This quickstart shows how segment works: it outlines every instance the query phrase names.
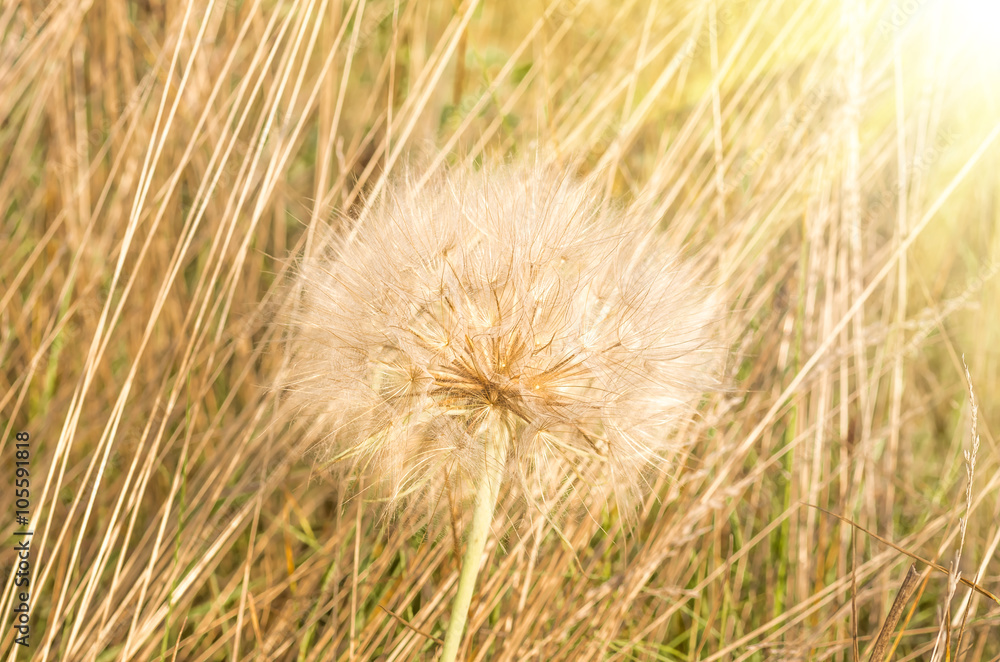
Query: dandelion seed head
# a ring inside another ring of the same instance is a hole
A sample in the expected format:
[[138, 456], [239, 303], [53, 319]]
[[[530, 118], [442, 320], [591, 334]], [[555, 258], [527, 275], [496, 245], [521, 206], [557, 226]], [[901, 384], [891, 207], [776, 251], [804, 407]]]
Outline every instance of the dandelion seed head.
[[298, 274], [299, 296], [290, 313], [291, 359], [285, 386], [295, 410], [316, 420], [329, 454], [370, 471], [396, 500], [447, 484], [473, 485], [484, 479], [487, 442], [496, 450], [506, 472], [524, 483], [531, 475], [543, 483], [560, 480], [551, 470], [582, 463], [602, 469], [591, 476], [618, 489], [637, 486], [643, 471], [672, 443], [671, 432], [687, 417], [702, 394], [713, 387], [720, 354], [709, 333], [717, 308], [679, 260], [650, 235], [650, 220], [604, 205], [593, 181], [578, 181], [541, 166], [506, 165], [473, 172], [454, 170], [420, 187], [412, 176], [399, 179], [350, 236], [333, 238], [319, 256], [303, 260]]

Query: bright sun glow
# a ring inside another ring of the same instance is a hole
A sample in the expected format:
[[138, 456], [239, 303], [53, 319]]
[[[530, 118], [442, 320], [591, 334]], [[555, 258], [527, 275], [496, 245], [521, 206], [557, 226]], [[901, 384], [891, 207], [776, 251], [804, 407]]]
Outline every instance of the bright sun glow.
[[882, 12], [877, 23], [877, 31], [884, 36], [900, 36], [921, 23], [929, 21], [941, 29], [940, 33], [949, 47], [958, 48], [975, 55], [983, 65], [1000, 68], [1000, 0], [893, 0]]
[[[942, 12], [946, 17], [950, 38], [957, 40], [958, 46], [970, 48], [985, 60], [981, 63], [994, 67], [1000, 66], [1000, 0], [938, 0], [934, 4], [940, 3]], [[909, 1], [915, 4], [914, 0]]]

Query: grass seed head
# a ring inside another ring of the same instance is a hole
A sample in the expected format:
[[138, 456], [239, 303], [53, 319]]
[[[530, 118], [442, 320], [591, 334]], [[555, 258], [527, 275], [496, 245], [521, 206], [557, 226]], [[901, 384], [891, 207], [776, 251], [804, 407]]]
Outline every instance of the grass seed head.
[[657, 454], [672, 443], [670, 433], [713, 383], [720, 356], [708, 330], [717, 313], [709, 295], [658, 240], [649, 219], [603, 205], [595, 182], [575, 180], [542, 165], [505, 165], [477, 171], [454, 170], [420, 187], [412, 176], [396, 181], [353, 233], [333, 239], [319, 257], [304, 260], [299, 271], [299, 294], [291, 314], [291, 368], [286, 384], [295, 410], [310, 416], [323, 432], [322, 448], [378, 479], [393, 500], [449, 485], [469, 488], [485, 478], [488, 442], [505, 466], [496, 468], [525, 485], [556, 485], [583, 466], [595, 468], [586, 482], [604, 483], [620, 494], [634, 489]]

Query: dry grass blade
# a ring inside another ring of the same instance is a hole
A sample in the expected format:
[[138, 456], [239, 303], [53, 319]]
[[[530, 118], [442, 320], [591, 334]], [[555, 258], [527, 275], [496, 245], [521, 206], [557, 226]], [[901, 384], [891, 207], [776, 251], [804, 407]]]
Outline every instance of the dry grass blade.
[[397, 621], [409, 629], [418, 634], [437, 643], [439, 645], [443, 645], [443, 640], [414, 626], [406, 620], [384, 606], [379, 604], [380, 609], [389, 615]]
[[[964, 452], [968, 482], [966, 492], [966, 513], [962, 520], [962, 540], [958, 553], [960, 557], [964, 544], [966, 531], [971, 510], [972, 494], [976, 463], [980, 444], [980, 438], [978, 432], [978, 423], [979, 407], [976, 401], [971, 375], [963, 354], [962, 360], [969, 391], [971, 418], [971, 435], [972, 449]], [[967, 602], [963, 608], [961, 621], [955, 649], [956, 657], [961, 649], [962, 642], [965, 632], [971, 605]], [[979, 578], [979, 572], [975, 577]]]
[[[891, 541], [875, 533], [850, 519], [819, 506], [802, 502], [804, 505], [815, 508], [844, 522], [862, 531], [872, 537], [913, 559], [930, 567], [947, 576], [951, 575], [948, 569], [939, 564], [911, 552], [897, 545]], [[959, 581], [999, 605], [1000, 599], [988, 590], [971, 581], [961, 577]]]
[[860, 662], [860, 656], [858, 634], [858, 620], [859, 622], [857, 599], [857, 543], [856, 536], [852, 535], [851, 540], [852, 570], [851, 568], [851, 599], [852, 621], [852, 632], [853, 658], [855, 662]]
[[911, 563], [891, 607], [889, 613], [884, 622], [873, 647], [869, 662], [882, 662], [885, 658], [891, 637], [908, 601], [919, 584], [920, 574], [916, 569], [915, 565]]

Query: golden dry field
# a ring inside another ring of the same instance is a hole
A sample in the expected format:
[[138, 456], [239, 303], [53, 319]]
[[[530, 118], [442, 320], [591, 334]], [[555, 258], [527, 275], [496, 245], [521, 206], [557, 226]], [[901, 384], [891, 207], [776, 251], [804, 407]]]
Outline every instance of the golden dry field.
[[[637, 317], [608, 302], [621, 353], [606, 366], [664, 370], [662, 382], [685, 384], [684, 416], [624, 387], [601, 406], [630, 416], [573, 420], [560, 386], [530, 416], [553, 417], [579, 441], [543, 463], [536, 454], [506, 458], [457, 660], [480, 662], [859, 660], [1000, 661], [1000, 339], [1000, 9], [971, 0], [162, 0], [4, 0], [0, 5], [0, 551], [0, 660], [173, 660], [438, 661], [482, 489], [471, 450], [457, 470], [406, 493], [423, 460], [387, 444], [398, 418], [352, 427], [339, 422], [387, 371], [360, 383], [323, 348], [345, 319], [374, 339], [396, 323], [368, 315], [366, 283], [417, 287], [422, 259], [386, 253], [377, 270], [358, 247], [396, 239], [387, 218], [444, 223], [418, 189], [465, 191], [478, 211], [453, 227], [464, 242], [482, 215], [530, 236], [510, 215], [526, 189], [545, 204], [586, 186], [580, 209], [645, 232], [621, 272], [593, 250], [572, 266], [581, 286], [614, 292], [636, 263], [656, 274], [680, 264], [690, 277], [635, 296]], [[692, 320], [672, 364], [661, 353], [631, 354], [626, 325], [660, 333]], [[434, 407], [467, 411], [478, 378], [454, 372]], [[587, 245], [591, 226], [545, 226], [545, 241]], [[503, 163], [533, 165], [543, 184], [508, 185]], [[497, 403], [530, 381], [526, 372], [510, 377]], [[618, 437], [644, 441], [626, 458], [614, 454]], [[448, 446], [445, 428], [420, 440]], [[558, 290], [575, 303], [592, 290]], [[711, 345], [715, 362], [690, 358]], [[510, 271], [527, 264], [511, 251]]]

